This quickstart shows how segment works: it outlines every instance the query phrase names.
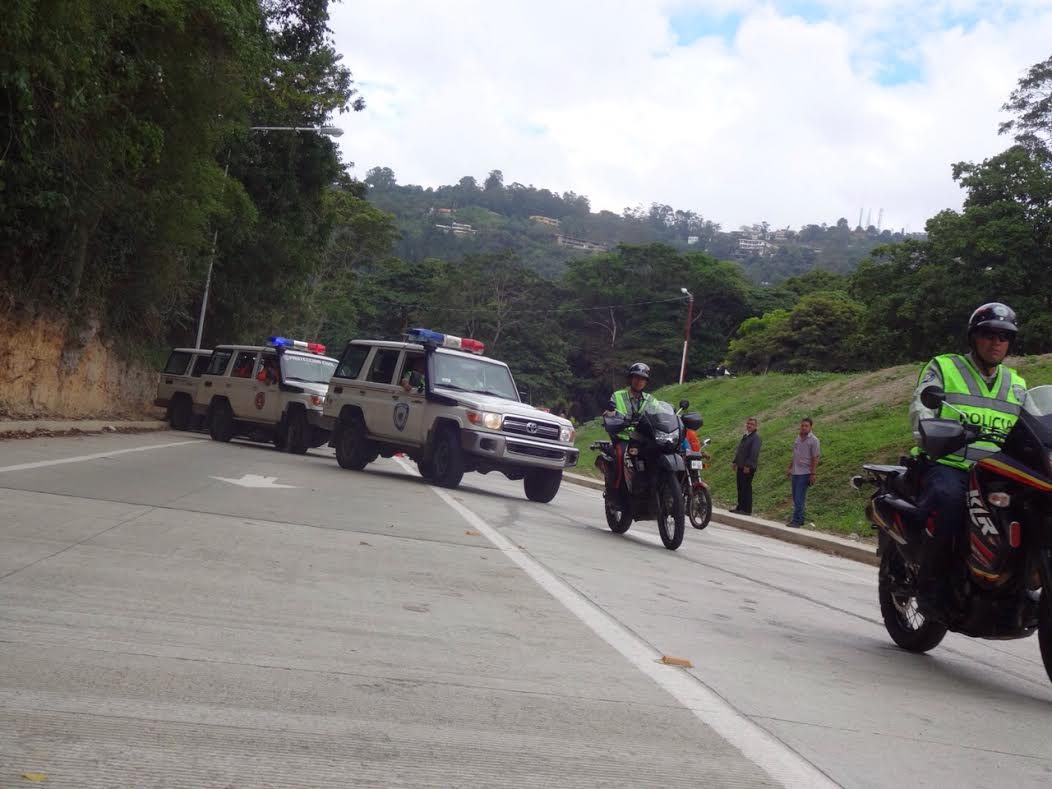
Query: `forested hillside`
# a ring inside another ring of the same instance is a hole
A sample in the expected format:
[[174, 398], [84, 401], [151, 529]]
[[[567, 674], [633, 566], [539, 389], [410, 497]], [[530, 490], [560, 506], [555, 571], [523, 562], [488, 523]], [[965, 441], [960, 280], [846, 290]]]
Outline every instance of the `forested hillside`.
[[501, 170], [491, 170], [481, 185], [473, 176], [465, 176], [458, 183], [435, 188], [398, 184], [393, 169], [379, 166], [366, 174], [370, 202], [393, 215], [401, 235], [395, 251], [403, 259], [452, 258], [474, 253], [511, 249], [533, 269], [548, 277], [558, 276], [575, 254], [617, 246], [662, 243], [682, 251], [702, 251], [716, 258], [737, 260], [748, 277], [758, 283], [775, 283], [816, 268], [841, 274], [853, 271], [878, 245], [902, 241], [904, 234], [872, 226], [851, 228], [844, 217], [831, 224], [810, 224], [798, 229], [775, 229], [765, 222], [736, 229], [725, 229], [695, 212], [655, 203], [648, 207], [625, 208], [620, 214], [605, 210], [593, 212], [588, 197], [571, 192], [560, 193], [519, 183], [505, 184]]
[[[846, 220], [784, 233], [760, 226], [738, 236], [689, 211], [659, 205], [620, 213], [592, 212], [587, 197], [504, 183], [500, 172], [432, 190], [398, 185], [393, 172], [382, 167], [355, 181], [320, 127], [364, 104], [330, 40], [327, 0], [196, 0], [184, 3], [144, 3], [127, 0], [15, 0], [7, 4], [0, 39], [0, 308], [12, 323], [43, 321], [66, 332], [62, 365], [75, 369], [78, 350], [97, 337], [129, 354], [193, 342], [210, 262], [215, 266], [204, 324], [204, 343], [253, 341], [277, 332], [338, 346], [354, 336], [396, 336], [417, 324], [476, 337], [509, 363], [534, 403], [566, 408], [581, 419], [593, 415], [633, 360], [651, 364], [656, 386], [678, 378], [690, 290], [688, 377], [728, 360], [739, 373], [870, 370], [960, 346], [966, 317], [979, 302], [1004, 299], [1021, 313], [1019, 352], [1052, 351], [1052, 59], [1033, 66], [1009, 100], [1015, 144], [987, 161], [953, 166], [966, 198], [962, 211], [944, 211], [928, 221], [926, 237], [900, 239], [886, 232], [852, 230]], [[315, 131], [263, 131], [263, 127], [306, 127]], [[743, 239], [764, 254], [743, 256]]]

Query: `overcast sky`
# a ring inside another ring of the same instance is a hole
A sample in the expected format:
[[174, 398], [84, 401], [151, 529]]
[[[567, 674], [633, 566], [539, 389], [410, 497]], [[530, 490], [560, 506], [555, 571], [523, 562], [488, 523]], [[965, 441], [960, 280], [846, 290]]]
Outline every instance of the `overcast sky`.
[[349, 0], [332, 8], [334, 39], [368, 104], [363, 112], [338, 116], [343, 154], [360, 178], [373, 166], [391, 166], [399, 182], [434, 186], [501, 169], [507, 184], [515, 182], [588, 195], [594, 211], [660, 202], [695, 211], [727, 228], [765, 220], [777, 227], [858, 219], [859, 208], [885, 209], [884, 227], [921, 230], [926, 219], [943, 208], [960, 206], [961, 192], [949, 175], [951, 162], [982, 159], [1007, 147], [1009, 140], [997, 135], [1001, 106], [1027, 67], [1052, 55], [1052, 1], [902, 0], [755, 2], [748, 0], [480, 0]]

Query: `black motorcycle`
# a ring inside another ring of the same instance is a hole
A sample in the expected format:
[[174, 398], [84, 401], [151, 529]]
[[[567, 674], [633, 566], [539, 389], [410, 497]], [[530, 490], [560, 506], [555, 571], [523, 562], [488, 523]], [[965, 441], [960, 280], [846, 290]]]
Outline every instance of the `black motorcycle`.
[[[604, 427], [612, 440], [593, 443], [591, 448], [599, 451], [595, 464], [603, 473], [607, 483], [604, 493], [605, 514], [609, 528], [619, 534], [626, 532], [634, 520], [657, 520], [662, 543], [670, 550], [678, 549], [683, 540], [685, 524], [685, 501], [680, 479], [686, 468], [680, 448], [685, 425], [694, 429], [701, 427], [701, 416], [695, 413], [688, 413], [680, 417], [669, 403], [651, 399], [637, 417], [631, 420], [620, 414], [603, 417]], [[627, 444], [617, 440], [616, 435], [630, 426], [634, 428]]]
[[[922, 456], [902, 459], [902, 465], [864, 465], [865, 474], [852, 478], [856, 489], [870, 483], [877, 487], [866, 507], [867, 519], [878, 529], [880, 564], [878, 591], [882, 616], [889, 635], [902, 649], [924, 653], [938, 645], [948, 630], [976, 638], [1013, 639], [1028, 637], [1036, 631], [1046, 673], [1052, 677], [1052, 587], [1052, 385], [1031, 388], [1017, 422], [1008, 432], [986, 431], [961, 419], [927, 419], [920, 422]], [[951, 580], [952, 600], [944, 623], [926, 617], [916, 608], [917, 576], [929, 522], [915, 504], [925, 470], [934, 461], [978, 441], [993, 442], [1002, 449], [976, 461], [971, 470], [967, 497], [968, 529], [955, 546]], [[921, 393], [925, 407], [937, 411], [946, 400], [943, 390], [933, 387]]]

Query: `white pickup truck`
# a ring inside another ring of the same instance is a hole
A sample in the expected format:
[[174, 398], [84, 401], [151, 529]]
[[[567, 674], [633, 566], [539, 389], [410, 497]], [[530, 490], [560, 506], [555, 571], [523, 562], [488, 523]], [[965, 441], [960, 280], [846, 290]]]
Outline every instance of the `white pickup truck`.
[[166, 417], [172, 429], [179, 430], [188, 430], [195, 426], [193, 407], [195, 391], [203, 373], [209, 363], [212, 351], [208, 349], [175, 348], [171, 352], [165, 365], [158, 378], [158, 386], [154, 405], [166, 409]]
[[308, 448], [321, 446], [329, 440], [329, 431], [322, 424], [322, 411], [330, 379], [338, 360], [323, 355], [325, 346], [273, 336], [267, 346], [219, 345], [213, 350], [211, 359], [195, 391], [194, 413], [206, 418], [211, 438], [225, 442], [238, 435], [260, 441], [273, 441], [276, 447], [297, 454], [304, 454]]
[[578, 451], [574, 445], [575, 431], [570, 422], [521, 402], [509, 367], [501, 361], [482, 356], [482, 342], [415, 328], [404, 341], [354, 340], [347, 344], [332, 378], [323, 411], [325, 428], [331, 429], [338, 462], [344, 468], [360, 470], [379, 456], [389, 457], [400, 451], [416, 461], [423, 477], [443, 487], [457, 487], [466, 471], [503, 473], [511, 480], [523, 480], [526, 497], [533, 501], [550, 502], [560, 487], [563, 469], [577, 465]]

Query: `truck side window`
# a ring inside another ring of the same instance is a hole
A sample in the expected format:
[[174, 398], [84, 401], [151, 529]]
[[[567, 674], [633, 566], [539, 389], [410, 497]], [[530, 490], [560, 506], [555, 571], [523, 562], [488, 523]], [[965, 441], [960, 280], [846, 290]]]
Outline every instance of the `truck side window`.
[[184, 351], [173, 351], [168, 359], [164, 369], [164, 374], [183, 375], [186, 373], [187, 367], [190, 360], [191, 354]]
[[238, 353], [231, 374], [232, 377], [243, 378], [251, 378], [257, 357], [257, 353], [253, 351], [243, 351]]
[[364, 345], [352, 345], [347, 346], [345, 350], [335, 373], [335, 377], [346, 379], [357, 379], [363, 364], [370, 350], [370, 346]]
[[207, 375], [223, 375], [226, 369], [227, 365], [232, 355], [232, 351], [226, 350], [215, 351], [212, 356], [208, 367], [206, 371]]
[[378, 349], [374, 357], [373, 362], [367, 380], [373, 382], [384, 384], [392, 384], [395, 370], [401, 351], [396, 349]]
[[191, 377], [200, 377], [209, 366], [210, 357], [205, 355], [198, 355], [195, 360], [191, 373]]

